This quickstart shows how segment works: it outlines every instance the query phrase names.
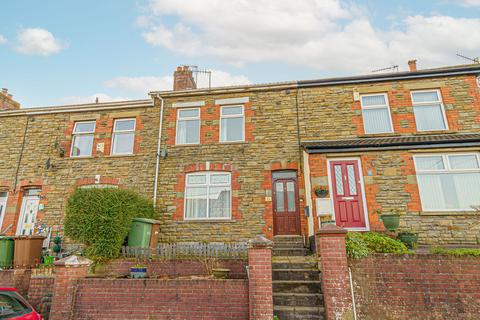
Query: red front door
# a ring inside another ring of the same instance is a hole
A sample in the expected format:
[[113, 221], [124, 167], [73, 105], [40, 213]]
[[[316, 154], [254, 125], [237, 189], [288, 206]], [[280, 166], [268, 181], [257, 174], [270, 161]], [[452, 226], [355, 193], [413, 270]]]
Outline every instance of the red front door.
[[335, 219], [338, 226], [350, 228], [359, 228], [366, 227], [363, 203], [363, 192], [360, 180], [359, 165], [357, 160], [330, 161], [330, 171], [332, 183], [332, 193], [334, 204]]
[[273, 203], [274, 225], [274, 235], [296, 235], [300, 234], [300, 219], [297, 199], [298, 199], [297, 183], [296, 178], [281, 178], [277, 179], [273, 178]]

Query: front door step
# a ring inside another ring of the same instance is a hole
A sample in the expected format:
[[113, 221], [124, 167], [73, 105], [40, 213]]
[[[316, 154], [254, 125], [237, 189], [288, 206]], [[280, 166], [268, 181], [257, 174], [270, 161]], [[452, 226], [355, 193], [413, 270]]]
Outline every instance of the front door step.
[[274, 305], [279, 306], [288, 306], [309, 307], [314, 307], [323, 306], [323, 294], [317, 293], [274, 293], [273, 297]]

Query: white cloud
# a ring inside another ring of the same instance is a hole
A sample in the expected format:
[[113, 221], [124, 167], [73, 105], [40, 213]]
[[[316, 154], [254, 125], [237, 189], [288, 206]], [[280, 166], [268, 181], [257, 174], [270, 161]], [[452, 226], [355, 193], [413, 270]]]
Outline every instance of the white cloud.
[[0, 44], [3, 44], [7, 42], [7, 40], [4, 36], [0, 34]]
[[121, 97], [112, 97], [107, 94], [103, 93], [97, 93], [90, 96], [73, 96], [62, 98], [59, 103], [67, 105], [70, 104], [76, 104], [95, 103], [97, 98], [99, 103], [117, 101], [129, 100], [128, 99]]
[[53, 34], [47, 30], [39, 28], [26, 28], [19, 31], [17, 38], [17, 43], [16, 50], [20, 53], [30, 55], [39, 55], [46, 56], [57, 53], [64, 49], [68, 46], [66, 42], [55, 38]]
[[146, 94], [150, 91], [157, 90], [170, 90], [173, 86], [173, 81], [172, 77], [166, 76], [162, 77], [146, 76], [142, 76], [138, 77], [119, 77], [109, 80], [105, 82], [105, 86], [111, 88]]
[[480, 0], [456, 0], [462, 5], [468, 7], [474, 7], [479, 6], [480, 8]]
[[[116, 89], [139, 93], [146, 95], [149, 91], [166, 90], [172, 90], [173, 86], [173, 76], [153, 77], [155, 76], [143, 76], [139, 77], [118, 77], [105, 82], [105, 87]], [[219, 70], [211, 70], [212, 72], [211, 83], [212, 87], [229, 86], [233, 85], [250, 84], [251, 82], [245, 75], [233, 75], [227, 72]], [[208, 86], [208, 78], [204, 75], [200, 74], [198, 77], [198, 87], [200, 88]]]
[[[408, 59], [418, 58], [420, 67], [426, 67], [463, 62], [454, 55], [457, 51], [473, 55], [480, 50], [480, 19], [455, 18], [448, 16], [409, 16], [395, 24], [394, 30], [383, 30], [375, 27], [363, 8], [344, 3], [339, 0], [306, 0], [298, 2], [293, 7], [291, 0], [233, 0], [229, 1], [213, 0], [198, 1], [194, 0], [150, 0], [151, 17], [141, 17], [143, 23], [143, 36], [146, 42], [154, 46], [159, 46], [189, 57], [207, 56], [221, 59], [232, 64], [241, 64], [255, 62], [269, 62], [286, 63], [312, 67], [327, 71], [343, 71], [349, 73], [365, 72], [398, 63], [404, 70]], [[164, 21], [165, 16], [176, 21], [167, 25]], [[475, 3], [479, 0], [465, 0], [464, 2]]]

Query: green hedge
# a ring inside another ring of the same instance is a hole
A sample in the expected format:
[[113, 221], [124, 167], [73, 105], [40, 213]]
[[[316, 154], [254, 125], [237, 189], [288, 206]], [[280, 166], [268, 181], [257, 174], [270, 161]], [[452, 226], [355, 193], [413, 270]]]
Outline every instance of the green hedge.
[[360, 258], [365, 257], [372, 253], [387, 253], [404, 254], [410, 252], [406, 246], [401, 241], [393, 239], [383, 234], [372, 232], [361, 233], [359, 232], [348, 232], [346, 240], [346, 245], [347, 255], [351, 258]]
[[86, 256], [98, 263], [102, 263], [114, 258], [118, 257], [123, 243], [128, 233], [132, 223], [132, 219], [137, 217], [146, 218], [154, 218], [158, 217], [151, 201], [139, 195], [135, 192], [131, 190], [108, 188], [78, 188], [73, 193], [68, 200], [66, 208], [65, 227], [65, 234], [73, 240], [82, 243], [86, 246]]

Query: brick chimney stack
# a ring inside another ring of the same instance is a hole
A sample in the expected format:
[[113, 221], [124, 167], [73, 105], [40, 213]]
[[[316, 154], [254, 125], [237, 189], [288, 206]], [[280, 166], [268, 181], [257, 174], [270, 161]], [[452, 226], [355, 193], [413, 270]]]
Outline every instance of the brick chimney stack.
[[4, 88], [0, 91], [0, 111], [13, 110], [21, 109], [20, 108], [20, 103], [17, 102], [13, 100], [13, 96], [12, 95], [8, 93], [8, 89]]
[[193, 74], [191, 69], [187, 66], [179, 66], [174, 73], [174, 82], [173, 89], [174, 91], [185, 90], [195, 89], [198, 87], [197, 86], [193, 77]]
[[410, 72], [414, 72], [417, 71], [417, 64], [416, 66], [417, 60], [411, 60], [409, 61], [408, 62], [409, 70]]

